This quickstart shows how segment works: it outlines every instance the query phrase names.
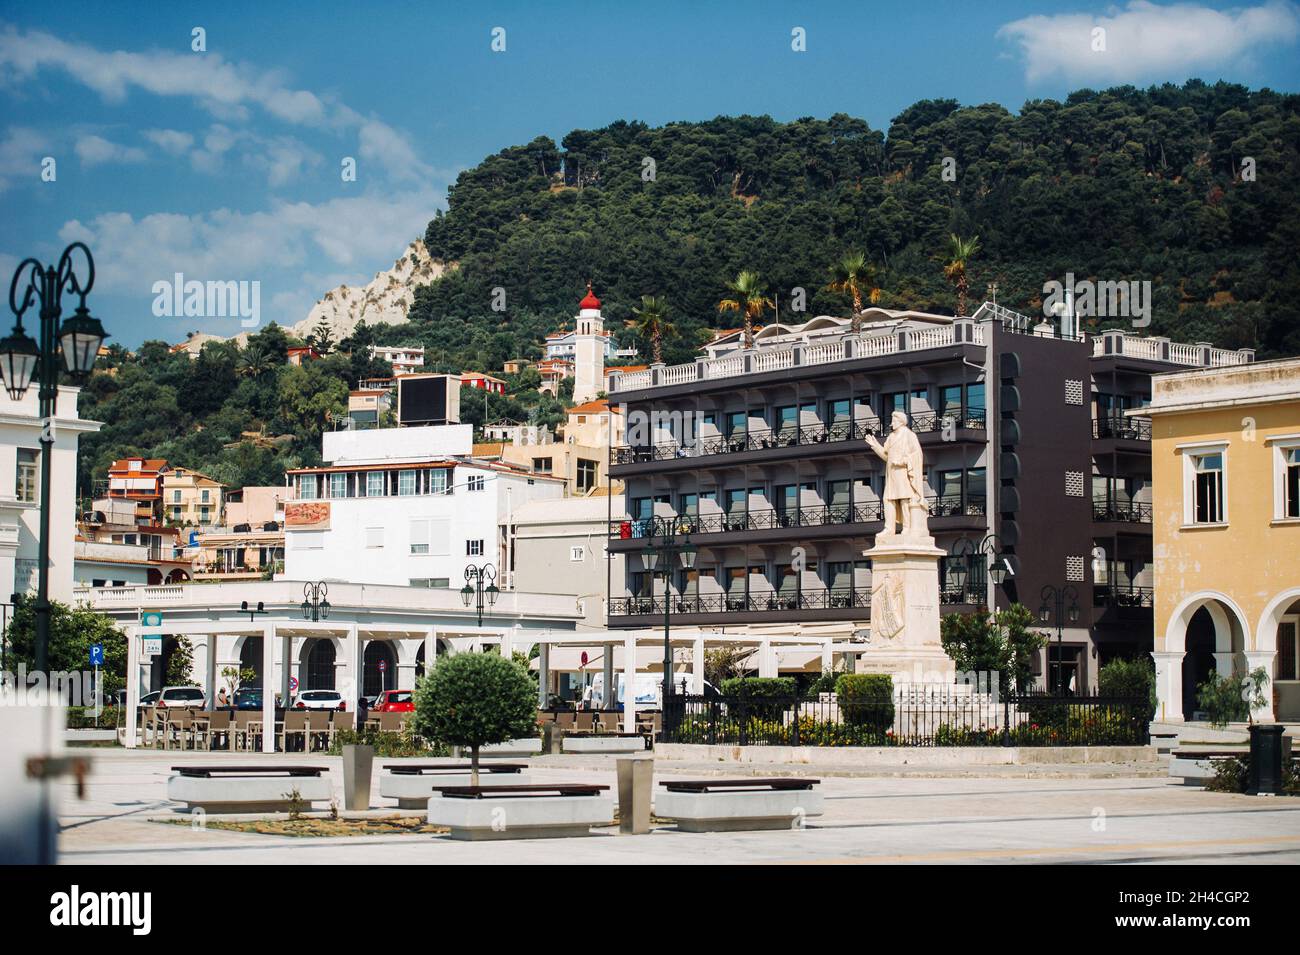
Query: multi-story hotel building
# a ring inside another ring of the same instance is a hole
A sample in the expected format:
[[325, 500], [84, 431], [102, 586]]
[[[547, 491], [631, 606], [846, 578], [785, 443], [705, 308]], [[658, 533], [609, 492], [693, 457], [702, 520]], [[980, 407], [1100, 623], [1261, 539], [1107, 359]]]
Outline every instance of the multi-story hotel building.
[[[1151, 374], [1179, 367], [1251, 362], [1253, 354], [1112, 332], [1078, 335], [1068, 314], [1059, 328], [988, 303], [968, 318], [869, 308], [855, 337], [847, 319], [819, 317], [800, 325], [770, 324], [746, 351], [736, 336], [716, 340], [696, 362], [611, 377], [610, 401], [622, 406], [627, 439], [611, 451], [610, 478], [625, 482], [626, 513], [611, 520], [611, 552], [627, 554], [625, 579], [611, 583], [610, 626], [658, 627], [664, 618], [664, 567], [650, 574], [635, 554], [646, 547], [653, 516], [666, 517], [699, 548], [694, 569], [671, 568], [669, 613], [675, 627], [762, 627], [797, 632], [860, 634], [869, 628], [871, 566], [864, 556], [882, 525], [883, 465], [865, 438], [887, 434], [892, 411], [905, 410], [924, 450], [930, 529], [939, 547], [959, 555], [994, 535], [1014, 574], [994, 588], [985, 561], [953, 556], [939, 562], [944, 612], [1022, 603], [1037, 615], [1045, 586], [1076, 589], [1078, 616], [1039, 658], [1040, 673], [1055, 672], [1078, 690], [1095, 684], [1097, 667], [1111, 656], [1130, 656], [1151, 650], [1152, 583], [1150, 423], [1124, 414], [1149, 402]], [[1054, 605], [1045, 626], [1055, 634]], [[970, 568], [961, 587], [955, 570]]]

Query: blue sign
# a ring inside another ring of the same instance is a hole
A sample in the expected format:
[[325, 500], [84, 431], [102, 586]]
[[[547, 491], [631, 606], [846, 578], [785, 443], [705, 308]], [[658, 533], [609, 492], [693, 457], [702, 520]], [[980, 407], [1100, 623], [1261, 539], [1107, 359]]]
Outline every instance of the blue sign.
[[89, 652], [89, 664], [92, 666], [104, 666], [104, 650], [103, 645], [98, 643], [90, 645]]

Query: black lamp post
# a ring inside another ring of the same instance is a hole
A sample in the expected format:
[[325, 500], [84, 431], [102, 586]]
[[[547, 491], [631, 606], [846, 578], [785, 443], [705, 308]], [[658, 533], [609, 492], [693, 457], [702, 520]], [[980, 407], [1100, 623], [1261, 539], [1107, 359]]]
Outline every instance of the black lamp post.
[[[43, 266], [39, 260], [30, 257], [19, 264], [10, 283], [9, 303], [17, 321], [10, 335], [0, 340], [0, 375], [11, 398], [19, 401], [33, 381], [37, 382], [41, 429], [39, 569], [36, 605], [35, 669], [39, 672], [47, 671], [50, 611], [48, 595], [51, 504], [52, 453], [60, 367], [78, 385], [88, 377], [94, 366], [100, 345], [107, 336], [101, 323], [90, 315], [85, 303], [94, 281], [94, 262], [87, 245], [75, 241], [64, 250], [57, 265]], [[23, 314], [35, 303], [39, 303], [38, 339], [33, 339], [23, 328]], [[80, 299], [72, 317], [59, 324], [62, 313], [62, 295], [66, 289]], [[73, 252], [78, 249], [85, 255], [87, 269], [84, 281], [73, 269]]]
[[[1080, 618], [1080, 610], [1078, 604], [1078, 592], [1074, 586], [1068, 584], [1060, 588], [1049, 584], [1044, 587], [1041, 594], [1042, 603], [1039, 610], [1039, 622], [1047, 624], [1054, 618], [1057, 632], [1056, 693], [1063, 695], [1064, 687], [1061, 679], [1062, 667], [1062, 640], [1065, 621], [1075, 625]], [[1065, 604], [1067, 598], [1070, 602], [1069, 608]]]
[[950, 550], [949, 558], [960, 558], [949, 570], [964, 598], [966, 583], [971, 575], [976, 555], [988, 555], [987, 574], [995, 587], [1002, 585], [1007, 577], [1015, 575], [1009, 559], [995, 535], [989, 534], [977, 545], [971, 539], [964, 537], [957, 540]]
[[[671, 518], [656, 516], [650, 519], [648, 526], [647, 544], [642, 553], [643, 564], [652, 576], [662, 557], [664, 564], [664, 616], [663, 707], [665, 731], [670, 727], [669, 707], [674, 695], [672, 657], [670, 637], [671, 569], [673, 557], [678, 558], [682, 566], [688, 570], [694, 568], [697, 551], [684, 527], [679, 536], [677, 526]], [[653, 582], [651, 582], [651, 596], [653, 599]]]
[[255, 607], [250, 607], [247, 600], [241, 602], [240, 613], [248, 613], [250, 618], [250, 623], [253, 622], [258, 615], [265, 615], [267, 612], [264, 607], [264, 601], [258, 601]]
[[480, 566], [469, 565], [465, 570], [466, 585], [460, 591], [464, 606], [469, 607], [472, 600], [475, 602], [478, 626], [482, 626], [485, 604], [490, 608], [495, 605], [500, 592], [495, 583], [497, 572], [493, 564], [489, 563]]
[[304, 584], [304, 599], [301, 605], [303, 619], [315, 622], [328, 617], [331, 606], [327, 599], [328, 587], [324, 581]]

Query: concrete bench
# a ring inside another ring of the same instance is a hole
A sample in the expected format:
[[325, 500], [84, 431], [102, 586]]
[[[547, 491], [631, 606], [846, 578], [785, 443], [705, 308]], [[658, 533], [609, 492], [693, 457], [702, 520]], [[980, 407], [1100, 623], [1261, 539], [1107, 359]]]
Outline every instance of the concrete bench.
[[[520, 738], [497, 744], [490, 744], [480, 748], [480, 758], [493, 757], [523, 757], [540, 755], [542, 750], [542, 741], [540, 736]], [[462, 748], [461, 753], [462, 757], [468, 753], [468, 749]]]
[[[1249, 747], [1242, 747], [1233, 749], [1175, 749], [1171, 751], [1169, 774], [1171, 778], [1180, 778], [1185, 785], [1204, 785], [1204, 781], [1216, 777], [1216, 763], [1225, 759], [1235, 757], [1240, 758], [1249, 756]], [[1300, 770], [1300, 753], [1293, 753], [1291, 759]]]
[[292, 795], [296, 790], [299, 801], [308, 804], [331, 800], [332, 792], [325, 767], [311, 766], [258, 766], [173, 766], [167, 789], [169, 800], [186, 803], [188, 811], [199, 809], [209, 813], [290, 811], [292, 807]]
[[614, 799], [603, 794], [610, 787], [596, 784], [470, 786], [435, 786], [435, 795], [428, 800], [428, 823], [448, 827], [452, 839], [475, 841], [589, 836], [592, 826], [612, 826], [614, 815]]
[[1166, 755], [1171, 753], [1173, 749], [1177, 746], [1179, 737], [1177, 732], [1163, 732], [1151, 731], [1150, 736], [1151, 744], [1156, 747], [1157, 753], [1161, 755]]
[[[401, 809], [426, 809], [436, 786], [469, 786], [473, 784], [471, 763], [441, 764], [418, 764], [401, 763], [386, 765], [380, 779], [380, 796], [397, 800]], [[526, 764], [489, 762], [480, 764], [479, 784], [486, 787], [525, 784], [531, 780], [523, 770], [527, 769]]]
[[570, 753], [630, 753], [641, 752], [646, 749], [645, 738], [639, 734], [602, 734], [589, 736], [566, 736], [562, 742], [563, 752]]
[[665, 791], [657, 795], [654, 805], [655, 815], [676, 820], [679, 829], [687, 832], [742, 831], [802, 828], [806, 817], [822, 815], [824, 810], [823, 794], [813, 788], [821, 782], [817, 779], [781, 777], [773, 778], [689, 780], [660, 782]]

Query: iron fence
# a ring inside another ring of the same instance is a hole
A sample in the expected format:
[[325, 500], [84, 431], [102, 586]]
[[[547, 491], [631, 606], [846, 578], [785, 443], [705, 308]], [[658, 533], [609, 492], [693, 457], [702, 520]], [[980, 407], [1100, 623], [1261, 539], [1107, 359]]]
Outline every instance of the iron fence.
[[844, 701], [831, 692], [812, 697], [768, 698], [676, 695], [664, 733], [664, 741], [678, 743], [771, 746], [1045, 746], [1148, 745], [1151, 701], [1140, 698], [1066, 696], [1030, 693], [994, 695], [978, 692], [971, 686], [926, 684], [896, 687], [892, 698]]

